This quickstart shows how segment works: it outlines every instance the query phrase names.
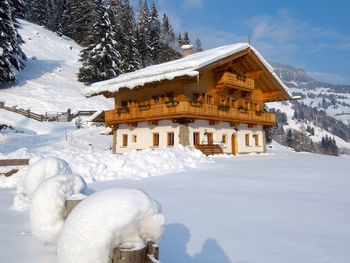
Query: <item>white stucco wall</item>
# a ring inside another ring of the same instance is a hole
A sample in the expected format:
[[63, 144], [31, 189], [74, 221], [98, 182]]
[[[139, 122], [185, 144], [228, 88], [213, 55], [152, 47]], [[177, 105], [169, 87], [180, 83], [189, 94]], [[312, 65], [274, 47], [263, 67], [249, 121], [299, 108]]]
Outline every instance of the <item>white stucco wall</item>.
[[[237, 142], [237, 153], [241, 153], [264, 152], [264, 144], [262, 126], [260, 125], [254, 128], [248, 128], [248, 124], [240, 124], [237, 131], [227, 123], [221, 123], [217, 125], [209, 125], [209, 122], [204, 120], [198, 120], [193, 123], [188, 124], [189, 128], [189, 136], [190, 146], [194, 146], [193, 137], [194, 132], [200, 132], [200, 143], [207, 143], [207, 138], [205, 133], [213, 133], [213, 137], [214, 143], [218, 144], [222, 142], [222, 136], [226, 134], [226, 143], [222, 144], [223, 149], [225, 153], [232, 153], [231, 139], [232, 134], [236, 134]], [[159, 147], [167, 147], [167, 132], [174, 132], [174, 144], [176, 147], [179, 143], [179, 124], [173, 123], [169, 120], [159, 121], [157, 126], [151, 126], [144, 122], [138, 123], [137, 127], [133, 128], [126, 125], [121, 125], [117, 131], [117, 139], [116, 152], [121, 153], [133, 150], [139, 150], [149, 148], [159, 148], [153, 146], [153, 133], [159, 133]], [[128, 134], [128, 143], [127, 147], [122, 146], [123, 134]], [[255, 141], [253, 135], [257, 134], [259, 137], [259, 145], [255, 146]], [[246, 147], [245, 138], [246, 133], [249, 135], [250, 144]], [[132, 142], [133, 135], [137, 136], [137, 142]]]
[[[117, 134], [117, 141], [116, 152], [119, 153], [127, 152], [133, 150], [139, 150], [149, 148], [159, 148], [153, 146], [153, 133], [159, 133], [159, 147], [167, 147], [167, 132], [174, 132], [174, 142], [175, 146], [179, 144], [179, 124], [173, 123], [169, 120], [165, 120], [163, 121], [159, 121], [157, 126], [148, 125], [148, 124], [144, 122], [138, 123], [137, 127], [133, 128], [123, 124], [118, 127]], [[124, 147], [122, 146], [123, 134], [128, 134], [128, 146]], [[137, 136], [137, 141], [132, 143], [132, 138], [133, 134]]]
[[[232, 153], [232, 134], [236, 134], [237, 138], [237, 153], [243, 153], [262, 152], [264, 151], [263, 142], [263, 134], [262, 127], [263, 126], [259, 125], [255, 128], [248, 128], [248, 124], [242, 124], [237, 127], [237, 131], [227, 123], [220, 123], [217, 125], [209, 125], [209, 122], [204, 120], [198, 120], [193, 123], [189, 124], [190, 130], [190, 145], [193, 146], [193, 132], [200, 132], [200, 142], [206, 144], [207, 142], [207, 138], [204, 133], [213, 133], [214, 143], [218, 144], [221, 143], [223, 135], [226, 135], [226, 143], [222, 145], [224, 153]], [[250, 138], [250, 145], [248, 146], [245, 145], [245, 134], [249, 134]], [[259, 146], [255, 146], [254, 136], [256, 133], [259, 137]]]

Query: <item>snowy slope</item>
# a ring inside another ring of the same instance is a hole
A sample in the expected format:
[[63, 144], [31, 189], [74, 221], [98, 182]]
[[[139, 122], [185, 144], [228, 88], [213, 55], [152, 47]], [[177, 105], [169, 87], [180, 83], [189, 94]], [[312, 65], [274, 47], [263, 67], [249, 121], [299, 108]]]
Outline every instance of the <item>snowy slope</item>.
[[[284, 125], [285, 132], [288, 129], [302, 130], [301, 126], [303, 125], [305, 128], [305, 123], [298, 121], [293, 118], [294, 111], [290, 102], [286, 102], [282, 103], [278, 102], [274, 102], [272, 103], [268, 103], [268, 107], [271, 108], [279, 109], [282, 112], [286, 113], [288, 125]], [[309, 136], [312, 140], [314, 142], [320, 142], [323, 136], [328, 136], [334, 138], [338, 147], [350, 149], [350, 142], [347, 142], [335, 135], [317, 126], [310, 122], [306, 124], [315, 129], [315, 135], [311, 135]]]
[[[327, 83], [323, 83], [313, 79], [307, 75], [307, 73], [302, 69], [295, 68], [288, 65], [284, 65], [274, 62], [272, 62], [274, 69], [277, 74], [288, 87], [292, 93], [300, 95], [303, 97], [299, 101], [309, 106], [324, 110], [330, 116], [342, 121], [346, 124], [350, 123], [350, 85], [336, 85]], [[326, 107], [322, 107], [323, 98], [325, 101]]]
[[7, 88], [0, 88], [0, 100], [11, 106], [17, 105], [22, 108], [27, 109], [37, 113], [43, 113], [52, 111], [57, 112], [61, 112], [66, 111], [68, 107], [73, 110], [92, 110], [107, 109], [112, 107], [112, 102], [102, 97], [98, 97], [87, 99], [82, 95], [82, 90], [86, 87], [75, 79], [80, 66], [79, 55], [81, 47], [71, 40], [65, 37], [59, 37], [54, 33], [40, 26], [21, 20], [20, 21], [22, 27], [19, 31], [25, 42], [23, 49], [28, 58], [25, 69], [19, 73], [17, 83]]

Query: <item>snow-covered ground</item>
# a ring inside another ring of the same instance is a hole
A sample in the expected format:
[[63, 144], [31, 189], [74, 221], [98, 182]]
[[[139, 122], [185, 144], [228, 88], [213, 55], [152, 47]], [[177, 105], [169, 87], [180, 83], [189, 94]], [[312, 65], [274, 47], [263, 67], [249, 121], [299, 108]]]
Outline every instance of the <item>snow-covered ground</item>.
[[56, 112], [64, 112], [69, 108], [73, 110], [95, 110], [112, 108], [113, 102], [100, 96], [86, 100], [82, 94], [82, 90], [86, 87], [83, 84], [77, 81], [76, 76], [81, 65], [79, 61], [79, 54], [81, 47], [71, 40], [65, 37], [59, 37], [54, 33], [39, 26], [20, 19], [22, 29], [18, 30], [25, 42], [23, 49], [28, 58], [25, 69], [18, 74], [18, 80], [16, 84], [7, 88], [0, 88], [0, 101], [4, 101], [7, 105], [12, 106], [16, 105], [21, 108], [28, 109], [35, 113]]
[[[350, 242], [350, 177], [348, 173], [350, 166], [349, 158], [341, 157], [333, 157], [303, 153], [294, 153], [275, 146], [274, 154], [233, 157], [214, 157], [214, 163], [200, 164], [198, 169], [189, 169], [181, 173], [170, 173], [165, 176], [150, 177], [139, 180], [122, 179], [110, 181], [99, 181], [88, 185], [90, 192], [117, 187], [135, 187], [145, 190], [161, 203], [166, 220], [164, 236], [160, 243], [161, 259], [163, 263], [173, 263], [177, 262], [194, 263], [277, 262], [299, 262], [318, 263], [322, 262], [343, 263], [349, 262], [350, 256], [349, 246]], [[55, 247], [43, 245], [30, 234], [29, 217], [27, 212], [16, 212], [11, 208], [15, 189], [1, 189], [0, 194], [0, 262], [57, 262]]]

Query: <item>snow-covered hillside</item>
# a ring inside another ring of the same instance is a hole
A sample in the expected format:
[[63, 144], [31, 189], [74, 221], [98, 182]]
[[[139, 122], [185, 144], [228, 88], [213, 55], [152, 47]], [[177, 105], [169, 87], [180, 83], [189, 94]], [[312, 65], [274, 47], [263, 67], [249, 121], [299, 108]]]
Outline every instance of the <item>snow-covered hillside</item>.
[[295, 68], [291, 66], [279, 64], [274, 62], [272, 64], [276, 73], [294, 94], [302, 97], [299, 101], [311, 107], [316, 107], [325, 111], [330, 116], [342, 121], [346, 124], [350, 123], [350, 86], [342, 85], [334, 85], [317, 81], [308, 76], [304, 70]]
[[102, 97], [96, 97], [89, 99], [84, 98], [82, 92], [84, 85], [76, 80], [76, 75], [80, 67], [79, 54], [81, 47], [71, 40], [65, 37], [60, 37], [54, 33], [39, 26], [20, 19], [22, 28], [18, 30], [25, 42], [23, 49], [28, 58], [25, 69], [19, 73], [17, 83], [5, 88], [0, 88], [0, 100], [11, 106], [18, 106], [25, 109], [29, 109], [33, 112], [37, 113], [54, 112], [64, 112], [69, 108], [73, 110], [97, 110], [111, 108], [113, 103]]

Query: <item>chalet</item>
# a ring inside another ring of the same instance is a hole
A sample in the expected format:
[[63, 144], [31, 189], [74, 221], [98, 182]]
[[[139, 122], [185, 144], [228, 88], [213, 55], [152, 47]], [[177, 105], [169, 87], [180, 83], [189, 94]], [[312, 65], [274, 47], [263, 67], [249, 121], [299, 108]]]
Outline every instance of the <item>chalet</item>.
[[85, 96], [89, 97], [101, 94], [108, 98], [115, 98], [115, 108], [105, 112], [105, 124], [113, 129], [113, 151], [117, 153], [148, 148], [173, 147], [181, 144], [185, 146], [197, 147], [206, 153], [226, 153], [239, 154], [256, 152], [260, 153], [266, 151], [264, 131], [275, 124], [275, 114], [264, 111], [264, 103], [273, 101], [290, 100], [292, 96], [286, 87], [273, 71], [272, 67], [268, 63], [253, 47], [245, 43], [241, 43], [220, 47], [189, 55], [177, 60], [149, 67], [133, 72], [121, 75], [116, 78], [94, 84], [85, 90]]

